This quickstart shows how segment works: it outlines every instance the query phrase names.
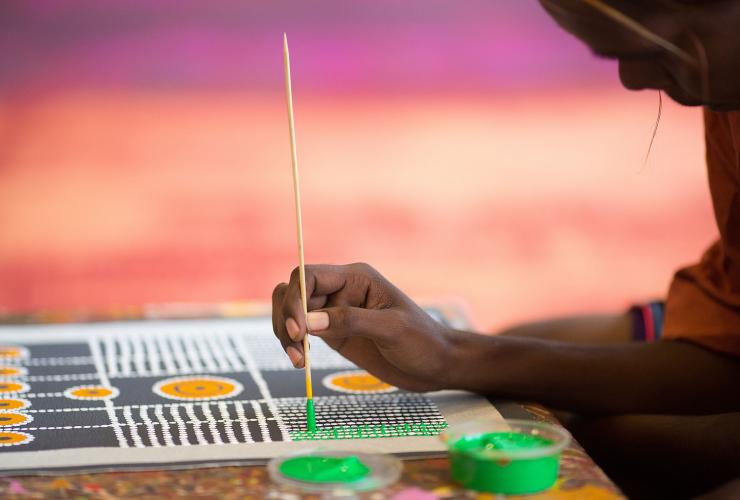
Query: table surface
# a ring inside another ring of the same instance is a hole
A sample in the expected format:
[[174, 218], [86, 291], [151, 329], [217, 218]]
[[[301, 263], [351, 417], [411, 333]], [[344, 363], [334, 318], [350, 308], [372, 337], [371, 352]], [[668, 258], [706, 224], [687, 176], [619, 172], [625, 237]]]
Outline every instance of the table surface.
[[[197, 496], [227, 498], [319, 498], [315, 495], [302, 495], [271, 483], [264, 466], [229, 466], [228, 467], [136, 472], [106, 472], [90, 474], [62, 474], [54, 476], [9, 476], [0, 478], [0, 497], [93, 497], [106, 498], [126, 496], [160, 497], [165, 496]], [[158, 306], [112, 310], [101, 312], [44, 312], [32, 314], [0, 316], [0, 323], [74, 322], [137, 319], [155, 319], [178, 317], [231, 317], [265, 313], [265, 305], [248, 303], [231, 303], [218, 305]], [[399, 500], [443, 498], [494, 498], [467, 491], [451, 482], [448, 458], [405, 460], [402, 477], [397, 483], [384, 490], [362, 494], [363, 498], [392, 498]], [[529, 499], [546, 498], [550, 499], [569, 498], [608, 499], [623, 498], [618, 489], [577, 443], [573, 442], [562, 454], [559, 478], [554, 487], [546, 492], [525, 497]], [[503, 416], [510, 418], [526, 418], [548, 422], [558, 422], [547, 409], [535, 404], [495, 402]]]

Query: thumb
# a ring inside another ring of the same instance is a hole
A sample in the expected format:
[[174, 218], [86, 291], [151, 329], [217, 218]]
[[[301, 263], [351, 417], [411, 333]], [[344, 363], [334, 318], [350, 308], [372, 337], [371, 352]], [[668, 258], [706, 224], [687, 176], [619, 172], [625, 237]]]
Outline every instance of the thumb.
[[377, 342], [387, 340], [391, 335], [390, 323], [388, 316], [391, 310], [377, 310], [346, 306], [326, 308], [308, 313], [307, 318], [308, 329], [310, 334], [327, 340], [341, 339], [351, 337], [363, 337]]

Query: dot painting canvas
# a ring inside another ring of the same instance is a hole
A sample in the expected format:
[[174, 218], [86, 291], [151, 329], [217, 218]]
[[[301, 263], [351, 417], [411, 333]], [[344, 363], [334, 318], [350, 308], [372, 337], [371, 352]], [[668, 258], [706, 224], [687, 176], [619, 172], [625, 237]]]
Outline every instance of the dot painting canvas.
[[381, 451], [413, 456], [436, 454], [445, 450], [437, 435], [449, 425], [473, 419], [495, 421], [502, 417], [486, 399], [469, 393], [450, 391], [422, 394], [403, 391], [380, 380], [347, 361], [317, 338], [312, 341], [312, 370], [318, 430], [310, 432], [306, 430], [304, 373], [293, 368], [273, 334], [269, 317], [223, 319], [134, 321], [83, 324], [0, 326], [0, 455], [0, 473], [188, 467], [233, 463], [258, 463], [279, 455], [321, 445], [337, 449]]

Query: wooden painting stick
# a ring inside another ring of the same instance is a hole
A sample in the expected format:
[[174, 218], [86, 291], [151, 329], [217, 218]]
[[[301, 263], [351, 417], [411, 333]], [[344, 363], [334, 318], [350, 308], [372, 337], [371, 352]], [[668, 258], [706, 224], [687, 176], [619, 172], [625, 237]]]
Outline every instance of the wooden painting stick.
[[[301, 207], [300, 190], [294, 119], [290, 67], [290, 61], [287, 36], [284, 32], [284, 61], [285, 87], [289, 124], [293, 181], [297, 229], [297, 235], [299, 259], [299, 278], [301, 297], [305, 321], [307, 322], [307, 298], [305, 280], [305, 267]], [[308, 330], [303, 340], [304, 364], [306, 391], [307, 400], [306, 405], [307, 425], [308, 431], [316, 431], [315, 410], [313, 400]]]

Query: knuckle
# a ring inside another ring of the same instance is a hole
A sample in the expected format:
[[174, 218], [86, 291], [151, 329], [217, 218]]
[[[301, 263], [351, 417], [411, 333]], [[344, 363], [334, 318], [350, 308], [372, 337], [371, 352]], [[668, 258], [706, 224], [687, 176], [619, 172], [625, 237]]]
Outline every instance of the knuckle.
[[357, 262], [348, 265], [349, 269], [358, 273], [372, 275], [376, 274], [377, 272], [372, 266], [367, 263], [363, 262]]
[[337, 307], [334, 316], [331, 322], [333, 326], [338, 327], [342, 329], [351, 329], [353, 325], [352, 316], [350, 312], [350, 308], [346, 307]]
[[299, 279], [300, 271], [300, 267], [296, 266], [291, 272], [290, 276], [291, 282], [296, 281]]

